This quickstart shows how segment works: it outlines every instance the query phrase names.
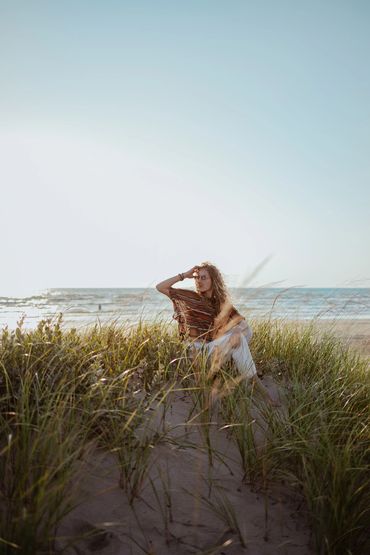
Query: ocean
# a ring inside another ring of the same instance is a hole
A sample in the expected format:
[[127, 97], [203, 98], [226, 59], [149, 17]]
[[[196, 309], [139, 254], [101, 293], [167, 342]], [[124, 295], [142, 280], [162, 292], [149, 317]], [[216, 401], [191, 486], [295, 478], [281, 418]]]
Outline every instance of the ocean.
[[[34, 328], [40, 319], [54, 317], [62, 311], [64, 323], [68, 326], [81, 327], [98, 322], [104, 323], [113, 322], [136, 324], [140, 319], [150, 321], [157, 319], [170, 321], [173, 313], [171, 301], [154, 289], [128, 288], [52, 288], [30, 297], [0, 297], [0, 328], [6, 325], [13, 330], [21, 317], [24, 317], [24, 328]], [[289, 320], [332, 319], [370, 319], [370, 288], [231, 288], [230, 291], [234, 305], [247, 318], [276, 318]]]

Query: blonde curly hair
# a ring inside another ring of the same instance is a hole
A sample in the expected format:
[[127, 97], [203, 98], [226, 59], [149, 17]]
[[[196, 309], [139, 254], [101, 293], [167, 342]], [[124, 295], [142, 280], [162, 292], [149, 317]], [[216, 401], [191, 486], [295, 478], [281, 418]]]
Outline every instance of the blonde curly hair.
[[[206, 261], [197, 266], [197, 270], [206, 269], [208, 272], [212, 281], [212, 287], [213, 291], [212, 300], [219, 315], [222, 307], [226, 305], [230, 304], [229, 296], [225, 282], [221, 273], [215, 265], [210, 262]], [[198, 293], [202, 295], [198, 288], [198, 283], [196, 280], [196, 288]]]

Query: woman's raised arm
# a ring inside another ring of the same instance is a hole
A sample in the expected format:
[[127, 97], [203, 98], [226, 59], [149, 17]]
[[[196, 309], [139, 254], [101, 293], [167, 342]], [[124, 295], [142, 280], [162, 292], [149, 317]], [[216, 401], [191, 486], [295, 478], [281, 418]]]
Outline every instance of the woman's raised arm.
[[192, 278], [194, 273], [198, 268], [199, 267], [195, 266], [194, 267], [187, 271], [186, 272], [177, 274], [177, 275], [167, 279], [163, 281], [156, 285], [156, 289], [167, 296], [169, 296], [169, 291], [172, 286], [173, 285], [179, 281], [181, 281], [186, 278]]

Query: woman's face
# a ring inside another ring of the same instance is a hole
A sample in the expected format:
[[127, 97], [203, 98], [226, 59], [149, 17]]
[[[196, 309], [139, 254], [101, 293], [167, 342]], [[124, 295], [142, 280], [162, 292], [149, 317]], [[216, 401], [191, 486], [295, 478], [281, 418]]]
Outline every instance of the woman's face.
[[198, 292], [204, 294], [208, 292], [212, 291], [212, 280], [207, 269], [203, 268], [199, 268], [201, 269], [198, 269], [194, 276], [194, 278], [196, 281], [197, 288]]

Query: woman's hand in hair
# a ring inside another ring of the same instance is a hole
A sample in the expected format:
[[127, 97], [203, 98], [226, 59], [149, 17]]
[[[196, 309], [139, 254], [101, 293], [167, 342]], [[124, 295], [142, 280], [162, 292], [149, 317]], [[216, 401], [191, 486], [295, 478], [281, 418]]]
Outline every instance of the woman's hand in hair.
[[194, 277], [193, 274], [198, 270], [198, 266], [195, 266], [189, 270], [188, 271], [183, 273], [185, 279], [186, 278], [190, 278], [190, 279]]

